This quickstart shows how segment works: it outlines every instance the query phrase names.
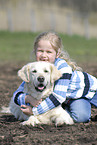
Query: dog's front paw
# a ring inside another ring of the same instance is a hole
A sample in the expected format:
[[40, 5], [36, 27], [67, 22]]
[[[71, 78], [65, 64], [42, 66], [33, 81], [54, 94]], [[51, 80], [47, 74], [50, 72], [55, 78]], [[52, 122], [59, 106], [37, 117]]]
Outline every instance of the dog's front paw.
[[19, 123], [22, 125], [28, 125], [35, 126], [34, 122], [29, 122], [29, 120], [25, 121], [21, 122], [23, 123]]
[[35, 125], [40, 123], [38, 119], [36, 117], [32, 116], [30, 116], [28, 120], [21, 123], [23, 125], [28, 125], [35, 126]]

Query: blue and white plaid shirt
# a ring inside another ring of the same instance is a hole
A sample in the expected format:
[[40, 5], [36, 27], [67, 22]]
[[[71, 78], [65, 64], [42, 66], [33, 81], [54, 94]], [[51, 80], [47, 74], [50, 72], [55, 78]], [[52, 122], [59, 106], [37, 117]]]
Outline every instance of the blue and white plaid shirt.
[[[92, 99], [94, 95], [97, 90], [97, 79], [91, 75], [90, 75], [87, 73], [79, 71], [73, 71], [71, 67], [67, 64], [65, 60], [58, 58], [55, 61], [55, 65], [57, 68], [57, 69], [61, 71], [62, 75], [62, 77], [58, 80], [55, 82], [55, 86], [53, 91], [51, 95], [47, 97], [44, 101], [42, 101], [40, 105], [37, 106], [39, 107], [33, 107], [32, 110], [34, 115], [36, 115], [44, 113], [49, 110], [54, 108], [61, 104], [65, 101], [72, 98], [72, 99], [76, 99], [79, 98], [84, 97], [88, 99]], [[14, 92], [13, 97], [15, 103], [19, 105], [25, 104], [25, 93], [23, 93], [24, 87], [25, 82], [23, 82], [18, 89]]]

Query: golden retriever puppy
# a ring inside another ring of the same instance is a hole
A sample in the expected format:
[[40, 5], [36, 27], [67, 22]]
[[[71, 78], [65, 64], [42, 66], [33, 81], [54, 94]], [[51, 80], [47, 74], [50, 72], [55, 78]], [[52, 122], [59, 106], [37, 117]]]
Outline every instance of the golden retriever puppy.
[[[42, 62], [36, 62], [30, 63], [26, 65], [20, 70], [18, 72], [18, 76], [24, 81], [25, 81], [24, 89], [24, 93], [26, 93], [30, 95], [36, 99], [42, 99], [47, 97], [52, 93], [53, 89], [54, 82], [62, 76], [59, 70], [57, 70], [55, 66], [52, 64], [48, 62], [44, 62], [40, 61]], [[35, 115], [28, 116], [23, 113], [20, 108], [22, 108], [21, 107], [15, 104], [12, 98], [9, 106], [12, 114], [18, 119], [21, 120], [25, 120], [25, 121], [21, 123], [24, 125], [30, 125], [34, 126], [37, 124], [51, 124], [53, 121], [55, 124], [56, 125], [61, 125], [65, 123], [68, 124], [73, 124], [73, 120], [70, 116], [61, 106], [61, 105], [43, 114], [34, 116]]]

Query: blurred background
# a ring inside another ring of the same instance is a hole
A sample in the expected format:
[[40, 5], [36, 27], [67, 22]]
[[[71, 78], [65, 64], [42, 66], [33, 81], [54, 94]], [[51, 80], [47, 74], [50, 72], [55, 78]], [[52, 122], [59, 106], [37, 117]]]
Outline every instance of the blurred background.
[[36, 36], [41, 32], [51, 30], [58, 32], [62, 39], [65, 51], [66, 49], [70, 55], [71, 59], [72, 58], [79, 63], [81, 62], [82, 63], [87, 65], [87, 63], [95, 63], [96, 65], [97, 59], [97, 0], [0, 0], [0, 62], [10, 62], [14, 63], [27, 61], [32, 61], [33, 57], [31, 51], [32, 53], [33, 47], [33, 43]]
[[48, 30], [53, 30], [59, 32], [65, 33], [69, 35], [77, 34], [83, 36], [87, 37], [85, 38], [96, 37], [97, 39], [97, 0], [0, 0], [0, 30], [18, 31], [30, 31], [34, 32]]

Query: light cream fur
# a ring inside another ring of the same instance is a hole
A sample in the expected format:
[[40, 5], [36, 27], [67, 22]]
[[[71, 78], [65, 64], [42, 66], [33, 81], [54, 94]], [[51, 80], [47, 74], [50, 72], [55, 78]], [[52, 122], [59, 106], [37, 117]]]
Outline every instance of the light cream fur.
[[[45, 98], [51, 94], [53, 90], [53, 87], [55, 80], [59, 79], [62, 76], [59, 70], [57, 70], [55, 66], [53, 64], [46, 62], [34, 62], [26, 65], [20, 70], [18, 71], [18, 75], [22, 80], [26, 82], [24, 88], [24, 92], [27, 93], [33, 97], [37, 99], [44, 98]], [[57, 127], [57, 125], [68, 124], [72, 124], [74, 123], [73, 120], [67, 112], [67, 111], [62, 108], [61, 105], [43, 114], [34, 116], [35, 115], [31, 115], [30, 117], [26, 115], [21, 111], [20, 106], [16, 105], [13, 100], [13, 98], [12, 98], [9, 106], [12, 113], [16, 118], [20, 120], [24, 120], [25, 121], [21, 123], [24, 125], [30, 125], [34, 126], [37, 124], [50, 124], [54, 122]], [[39, 90], [43, 89], [39, 86], [40, 83], [44, 86], [45, 86], [44, 90], [40, 92], [40, 91], [35, 89], [35, 87], [41, 89]], [[38, 78], [43, 78], [43, 80], [40, 79], [40, 82], [39, 80]]]

